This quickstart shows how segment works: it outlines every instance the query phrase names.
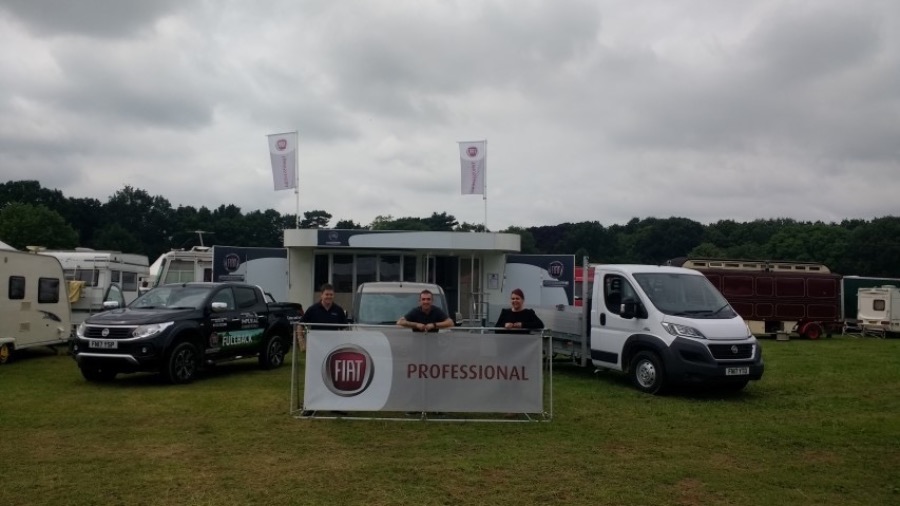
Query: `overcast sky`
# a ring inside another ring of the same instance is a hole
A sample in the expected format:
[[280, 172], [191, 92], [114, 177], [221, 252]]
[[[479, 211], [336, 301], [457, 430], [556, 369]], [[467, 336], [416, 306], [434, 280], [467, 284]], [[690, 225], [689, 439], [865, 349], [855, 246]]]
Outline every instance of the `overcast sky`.
[[[319, 209], [366, 226], [378, 215], [426, 217], [444, 211], [467, 223], [487, 223], [491, 230], [594, 220], [608, 226], [637, 218], [681, 216], [702, 222], [786, 217], [829, 222], [900, 214], [900, 2], [893, 0], [678, 0], [625, 2], [613, 0], [366, 0], [221, 0], [0, 0], [0, 180], [34, 179], [68, 197], [106, 199], [127, 185], [167, 198], [174, 206], [215, 207], [233, 203], [246, 213], [260, 208], [295, 214], [297, 198], [292, 190], [274, 192], [266, 134], [299, 131], [300, 212]], [[458, 141], [487, 140], [487, 212], [481, 196], [461, 195]]]

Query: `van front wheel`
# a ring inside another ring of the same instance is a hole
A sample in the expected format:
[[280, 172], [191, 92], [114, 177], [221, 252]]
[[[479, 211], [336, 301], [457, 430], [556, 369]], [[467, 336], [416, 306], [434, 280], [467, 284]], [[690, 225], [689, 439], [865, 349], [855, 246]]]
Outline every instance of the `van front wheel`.
[[629, 371], [631, 380], [634, 386], [639, 390], [646, 393], [657, 395], [664, 393], [666, 386], [664, 370], [662, 363], [658, 355], [651, 351], [640, 351], [632, 358]]

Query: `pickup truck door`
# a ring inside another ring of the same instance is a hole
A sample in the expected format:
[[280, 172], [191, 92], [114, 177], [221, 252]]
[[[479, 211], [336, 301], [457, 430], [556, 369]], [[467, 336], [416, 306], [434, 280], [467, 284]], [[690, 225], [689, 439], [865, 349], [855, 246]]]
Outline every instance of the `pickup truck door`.
[[261, 331], [258, 316], [254, 311], [246, 311], [238, 307], [235, 290], [240, 287], [225, 286], [218, 289], [210, 299], [211, 305], [210, 317], [211, 323], [211, 333], [208, 337], [209, 348], [206, 353], [222, 356], [234, 356], [254, 353], [258, 348], [261, 338]]

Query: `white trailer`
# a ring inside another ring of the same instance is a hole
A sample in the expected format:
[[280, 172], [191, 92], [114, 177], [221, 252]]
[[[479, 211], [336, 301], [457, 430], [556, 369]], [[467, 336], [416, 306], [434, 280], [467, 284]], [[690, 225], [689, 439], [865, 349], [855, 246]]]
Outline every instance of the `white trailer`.
[[0, 364], [6, 363], [15, 351], [33, 347], [64, 344], [68, 342], [71, 329], [71, 315], [64, 273], [60, 263], [55, 257], [8, 249], [0, 249], [0, 282], [4, 288], [0, 290]]
[[857, 296], [858, 303], [857, 314], [862, 335], [870, 334], [884, 336], [891, 334], [900, 334], [900, 288], [893, 285], [886, 285], [881, 287], [859, 288]]
[[73, 250], [43, 250], [41, 254], [57, 258], [62, 266], [68, 285], [68, 290], [72, 313], [72, 323], [75, 327], [92, 314], [104, 311], [104, 302], [115, 301], [119, 307], [124, 307], [138, 296], [138, 289], [140, 280], [147, 277], [149, 270], [149, 261], [145, 255], [123, 253], [116, 251], [105, 251], [86, 248], [77, 248]]

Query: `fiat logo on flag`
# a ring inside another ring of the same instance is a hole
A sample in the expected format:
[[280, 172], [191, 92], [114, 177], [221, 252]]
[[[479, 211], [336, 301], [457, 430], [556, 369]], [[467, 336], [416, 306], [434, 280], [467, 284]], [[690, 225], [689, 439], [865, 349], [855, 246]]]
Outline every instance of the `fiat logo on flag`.
[[373, 363], [371, 357], [363, 348], [353, 345], [345, 345], [333, 351], [326, 356], [322, 368], [323, 379], [326, 386], [332, 393], [344, 397], [350, 397], [358, 395], [367, 389], [372, 382], [373, 372]]
[[551, 276], [555, 278], [559, 278], [563, 274], [564, 270], [564, 266], [562, 262], [558, 261], [552, 261], [548, 267], [548, 271]]
[[469, 157], [473, 157], [477, 156], [478, 152], [478, 148], [474, 146], [471, 146], [467, 148], [467, 154]]
[[276, 144], [276, 146], [278, 151], [282, 151], [286, 149], [287, 147], [287, 140], [283, 139], [279, 139]]

